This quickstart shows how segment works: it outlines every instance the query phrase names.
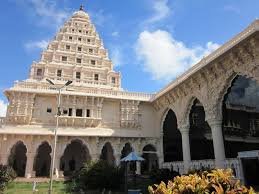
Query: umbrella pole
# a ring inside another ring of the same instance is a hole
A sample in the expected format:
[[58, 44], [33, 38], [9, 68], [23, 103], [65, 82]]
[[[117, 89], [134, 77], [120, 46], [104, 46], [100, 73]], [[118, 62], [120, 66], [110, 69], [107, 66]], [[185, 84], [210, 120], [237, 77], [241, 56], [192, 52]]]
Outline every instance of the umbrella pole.
[[127, 188], [127, 184], [128, 180], [127, 182], [128, 168], [128, 163], [126, 160], [125, 165], [125, 194], [127, 194], [128, 193]]
[[135, 165], [134, 176], [134, 189], [136, 189], [136, 171], [137, 165], [137, 161], [135, 161]]

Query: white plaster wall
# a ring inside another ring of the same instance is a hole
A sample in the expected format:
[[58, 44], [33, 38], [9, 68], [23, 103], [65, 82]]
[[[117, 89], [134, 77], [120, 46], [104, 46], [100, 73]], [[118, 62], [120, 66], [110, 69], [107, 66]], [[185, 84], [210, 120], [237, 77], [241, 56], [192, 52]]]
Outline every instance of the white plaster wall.
[[[56, 107], [57, 106], [56, 99], [53, 95], [53, 97], [41, 96], [37, 96], [35, 97], [35, 101], [34, 108], [32, 118], [36, 121], [42, 123], [49, 124], [54, 123], [55, 119]], [[50, 113], [47, 112], [47, 108], [51, 108], [52, 110], [52, 112]]]
[[159, 137], [160, 132], [158, 124], [159, 120], [159, 119], [156, 115], [155, 109], [154, 109], [150, 103], [140, 103], [141, 122], [141, 127], [142, 125], [141, 131], [142, 129], [142, 135], [148, 137]]
[[102, 113], [102, 125], [104, 126], [115, 127], [119, 127], [120, 125], [120, 102], [119, 100], [115, 101], [106, 99], [104, 99]]

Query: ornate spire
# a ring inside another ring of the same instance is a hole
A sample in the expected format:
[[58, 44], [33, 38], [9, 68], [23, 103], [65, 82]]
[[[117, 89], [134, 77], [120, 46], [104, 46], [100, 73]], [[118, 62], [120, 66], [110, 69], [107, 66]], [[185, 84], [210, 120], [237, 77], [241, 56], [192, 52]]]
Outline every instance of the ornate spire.
[[[103, 48], [103, 43], [98, 34], [88, 15], [84, 10], [83, 5], [81, 5], [79, 10], [74, 12], [72, 16], [60, 30], [56, 36], [55, 41], [51, 41], [47, 49], [43, 51], [42, 56], [39, 63], [35, 63], [32, 68], [31, 79], [39, 79], [36, 75], [41, 75], [40, 79], [44, 81], [47, 77], [53, 80], [72, 80], [83, 86], [84, 85], [88, 87], [96, 87], [96, 83], [102, 87], [111, 88], [116, 88], [120, 89], [120, 74], [114, 71], [112, 61], [109, 59], [107, 51]], [[47, 64], [53, 62], [58, 63], [58, 65], [45, 71], [46, 67], [43, 72], [43, 66], [47, 66]], [[60, 48], [60, 50], [56, 52], [56, 48]]]
[[81, 4], [79, 9], [80, 11], [84, 11], [84, 6]]

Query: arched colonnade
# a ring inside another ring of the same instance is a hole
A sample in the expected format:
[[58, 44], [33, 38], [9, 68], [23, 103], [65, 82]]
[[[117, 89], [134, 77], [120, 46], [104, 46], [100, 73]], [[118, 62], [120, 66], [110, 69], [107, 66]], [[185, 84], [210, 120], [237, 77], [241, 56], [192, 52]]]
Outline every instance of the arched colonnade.
[[[143, 155], [147, 160], [143, 166], [143, 170], [141, 170], [141, 166], [137, 165], [138, 173], [147, 171], [155, 167], [158, 162], [157, 151], [156, 145], [154, 145], [145, 141], [143, 144], [136, 144], [142, 146], [136, 146], [128, 141], [122, 142], [114, 145], [112, 141], [107, 140], [100, 143], [96, 150], [93, 149], [93, 145], [80, 138], [72, 138], [74, 139], [68, 140], [66, 144], [57, 144], [57, 148], [55, 164], [55, 173], [57, 177], [71, 175], [73, 171], [79, 170], [86, 162], [96, 160], [105, 160], [111, 165], [120, 165], [120, 159], [128, 155], [132, 151], [136, 151], [139, 155]], [[48, 177], [50, 173], [52, 150], [52, 144], [48, 141], [40, 141], [36, 144], [30, 147], [31, 143], [26, 140], [25, 141], [16, 139], [6, 147], [7, 153], [5, 154], [0, 154], [0, 163], [6, 164], [13, 167], [19, 177]]]
[[[259, 81], [253, 77], [249, 77], [241, 74], [233, 73], [229, 78], [220, 80], [221, 84], [218, 89], [217, 93], [206, 93], [210, 91], [197, 91], [177, 102], [164, 109], [161, 119], [161, 127], [162, 141], [161, 145], [163, 149], [163, 163], [183, 161], [185, 170], [186, 171], [191, 168], [192, 161], [203, 160], [215, 160], [215, 166], [222, 168], [226, 167], [226, 159], [233, 158], [237, 158], [239, 152], [243, 151], [258, 150], [259, 146]], [[209, 87], [207, 84], [205, 87]]]

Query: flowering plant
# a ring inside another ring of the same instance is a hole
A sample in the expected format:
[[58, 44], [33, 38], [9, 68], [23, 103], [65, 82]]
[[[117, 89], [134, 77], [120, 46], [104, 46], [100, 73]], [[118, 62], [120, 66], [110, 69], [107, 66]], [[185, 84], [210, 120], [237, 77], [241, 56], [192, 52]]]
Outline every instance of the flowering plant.
[[148, 189], [150, 194], [256, 194], [252, 187], [248, 188], [242, 185], [239, 180], [237, 181], [233, 179], [232, 169], [218, 169], [216, 170], [212, 170], [210, 173], [206, 171], [200, 174], [193, 174], [174, 177], [173, 181], [169, 180], [167, 186], [163, 181], [158, 185], [149, 186]]

